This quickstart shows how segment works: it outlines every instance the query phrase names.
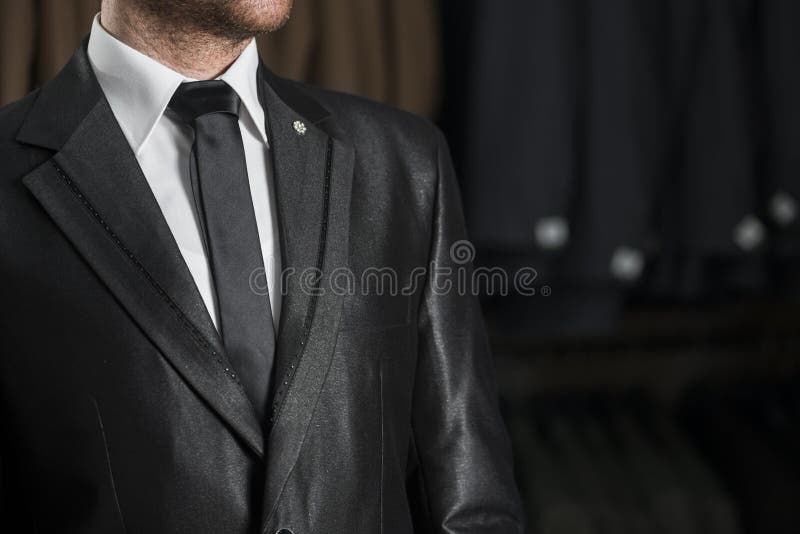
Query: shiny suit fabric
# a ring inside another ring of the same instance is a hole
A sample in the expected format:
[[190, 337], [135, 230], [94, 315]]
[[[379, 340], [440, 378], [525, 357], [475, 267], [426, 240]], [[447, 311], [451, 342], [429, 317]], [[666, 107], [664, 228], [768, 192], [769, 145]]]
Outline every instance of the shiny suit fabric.
[[[476, 298], [456, 291], [435, 290], [430, 273], [420, 278], [419, 267], [467, 268], [451, 259], [450, 247], [465, 236], [457, 189], [446, 144], [438, 130], [422, 119], [353, 97], [311, 88], [278, 78], [263, 67], [259, 73], [262, 102], [267, 112], [285, 278], [270, 414], [258, 421], [230, 367], [223, 347], [160, 210], [89, 66], [84, 44], [57, 78], [26, 98], [0, 110], [0, 272], [4, 283], [0, 313], [0, 435], [3, 502], [0, 530], [10, 532], [365, 533], [520, 533], [523, 527], [507, 436], [499, 414], [493, 368]], [[372, 289], [361, 273], [371, 268], [391, 268], [402, 291]]]

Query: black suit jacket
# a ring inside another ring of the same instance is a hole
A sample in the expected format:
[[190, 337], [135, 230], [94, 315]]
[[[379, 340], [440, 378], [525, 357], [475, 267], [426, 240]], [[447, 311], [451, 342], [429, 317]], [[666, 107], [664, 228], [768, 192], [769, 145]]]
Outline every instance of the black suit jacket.
[[[521, 512], [513, 480], [508, 441], [498, 412], [492, 365], [475, 298], [436, 290], [418, 268], [433, 262], [454, 268], [449, 247], [465, 236], [462, 215], [447, 147], [438, 131], [424, 120], [359, 99], [301, 86], [260, 70], [262, 101], [267, 111], [286, 285], [278, 335], [273, 410], [269, 422], [258, 421], [229, 366], [224, 349], [163, 216], [91, 70], [84, 45], [57, 78], [23, 100], [0, 110], [0, 305], [3, 516], [1, 530], [9, 532], [72, 532], [301, 533], [521, 532]], [[392, 268], [408, 291], [364, 287], [377, 279], [360, 276], [367, 268]], [[303, 136], [292, 125], [298, 119], [308, 126]]]

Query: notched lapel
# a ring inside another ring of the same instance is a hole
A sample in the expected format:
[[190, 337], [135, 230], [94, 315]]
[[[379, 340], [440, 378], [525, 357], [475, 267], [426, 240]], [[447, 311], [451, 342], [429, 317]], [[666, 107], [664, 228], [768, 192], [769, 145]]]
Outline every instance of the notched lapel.
[[[163, 215], [130, 148], [94, 78], [86, 73], [90, 68], [83, 47], [60, 77], [44, 88], [21, 132], [21, 141], [58, 150], [53, 158], [23, 178], [24, 183], [68, 239], [154, 344], [189, 385], [254, 452], [263, 455], [263, 431], [241, 387], [225, 370], [229, 366], [214, 326]], [[60, 116], [59, 110], [69, 106], [86, 109], [84, 116], [75, 116], [70, 129], [60, 125], [56, 135], [46, 126]], [[61, 91], [82, 100], [73, 103], [57, 97]], [[93, 106], [86, 98], [95, 98]]]
[[[18, 140], [57, 150], [56, 155], [22, 180], [92, 269], [186, 382], [255, 453], [266, 456], [265, 525], [275, 511], [282, 490], [297, 460], [333, 357], [343, 297], [331, 287], [331, 272], [348, 266], [350, 198], [354, 165], [354, 148], [335, 129], [335, 123], [321, 106], [294, 86], [261, 71], [262, 102], [267, 112], [274, 167], [275, 186], [283, 260], [287, 272], [276, 352], [274, 415], [267, 438], [241, 387], [225, 373], [225, 354], [195, 285], [145, 179], [90, 69], [84, 45], [64, 72], [42, 92]], [[81, 112], [69, 113], [68, 125], [52, 125], [70, 105]], [[296, 121], [304, 122], [305, 129], [294, 126]]]
[[[266, 525], [274, 512], [282, 490], [301, 452], [301, 448], [332, 359], [341, 312], [342, 295], [331, 288], [331, 272], [348, 267], [349, 212], [354, 160], [354, 149], [332, 130], [332, 121], [318, 104], [293, 87], [262, 69], [262, 101], [267, 112], [274, 167], [274, 178], [281, 237], [285, 284], [276, 355], [275, 390], [272, 425], [266, 439], [267, 473], [264, 508]], [[296, 121], [301, 121], [306, 128], [296, 128]]]

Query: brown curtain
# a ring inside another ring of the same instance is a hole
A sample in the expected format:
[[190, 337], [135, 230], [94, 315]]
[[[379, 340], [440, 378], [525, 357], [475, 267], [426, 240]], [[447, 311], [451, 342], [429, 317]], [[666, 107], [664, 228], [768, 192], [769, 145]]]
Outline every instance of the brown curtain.
[[[273, 34], [260, 37], [258, 41], [260, 53], [268, 65], [280, 75], [333, 89], [357, 94], [429, 117], [434, 115], [438, 104], [440, 48], [436, 0], [295, 0], [292, 18], [284, 28]], [[90, 28], [92, 18], [98, 10], [98, 0], [0, 0], [0, 105], [19, 98], [54, 76], [66, 62]]]
[[98, 10], [98, 0], [0, 0], [0, 105], [19, 98], [51, 78], [61, 69], [90, 28], [93, 16]]
[[282, 30], [259, 38], [259, 49], [265, 62], [278, 74], [333, 89], [365, 96], [429, 117], [435, 115], [439, 98], [441, 54], [437, 0], [295, 0], [291, 19]]

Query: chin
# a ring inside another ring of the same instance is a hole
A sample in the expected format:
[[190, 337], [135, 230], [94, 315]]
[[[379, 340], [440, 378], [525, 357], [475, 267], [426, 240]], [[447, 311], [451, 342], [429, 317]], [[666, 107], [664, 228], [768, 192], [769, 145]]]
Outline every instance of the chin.
[[289, 17], [293, 0], [228, 0], [220, 3], [228, 4], [230, 23], [238, 28], [243, 34], [254, 35], [275, 31], [284, 25]]

